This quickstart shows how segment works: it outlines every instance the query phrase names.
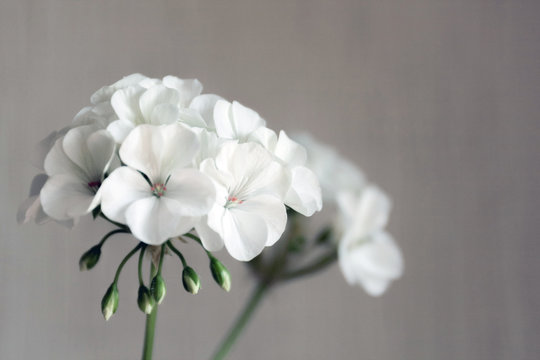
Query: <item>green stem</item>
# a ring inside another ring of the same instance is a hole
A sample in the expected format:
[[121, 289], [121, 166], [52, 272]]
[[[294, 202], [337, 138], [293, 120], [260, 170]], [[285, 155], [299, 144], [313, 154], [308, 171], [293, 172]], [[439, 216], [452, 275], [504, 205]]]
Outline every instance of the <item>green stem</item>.
[[140, 251], [138, 263], [138, 276], [139, 284], [141, 287], [144, 283], [143, 284], [142, 271], [142, 266], [144, 255], [146, 249], [146, 245], [143, 245], [142, 250]]
[[99, 243], [98, 245], [101, 247], [105, 242], [107, 240], [113, 235], [117, 234], [118, 233], [127, 233], [130, 231], [126, 229], [115, 229], [117, 230], [113, 230], [106, 234]]
[[114, 280], [114, 283], [117, 283], [121, 272], [123, 267], [128, 260], [142, 247], [143, 243], [140, 242], [137, 246], [128, 253], [121, 262], [118, 268], [117, 269]]
[[[156, 322], [157, 318], [157, 311], [158, 307], [157, 304], [153, 308], [152, 312], [146, 316], [146, 321], [144, 343], [142, 360], [151, 360], [152, 358], [154, 339]], [[151, 279], [155, 276], [156, 272], [155, 265], [151, 264], [150, 279]]]
[[337, 258], [337, 249], [335, 249], [327, 254], [321, 257], [312, 263], [302, 268], [292, 271], [285, 273], [280, 276], [280, 280], [292, 280], [304, 276], [312, 274], [321, 270], [327, 267], [335, 262]]
[[170, 249], [178, 256], [181, 261], [184, 268], [187, 266], [186, 260], [185, 259], [181, 252], [170, 242], [172, 241], [168, 241], [167, 244]]
[[220, 345], [218, 349], [214, 354], [212, 358], [214, 360], [223, 360], [227, 355], [250, 319], [254, 311], [260, 303], [263, 297], [270, 288], [270, 283], [266, 282], [260, 282], [253, 292], [250, 298], [231, 329]]

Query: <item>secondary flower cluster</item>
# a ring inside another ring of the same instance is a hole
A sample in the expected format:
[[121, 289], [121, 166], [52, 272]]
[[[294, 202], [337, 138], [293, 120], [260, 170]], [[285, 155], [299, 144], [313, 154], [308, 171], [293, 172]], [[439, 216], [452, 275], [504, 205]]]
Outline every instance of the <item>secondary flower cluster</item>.
[[282, 131], [277, 135], [256, 112], [235, 101], [230, 102], [214, 94], [201, 94], [203, 85], [197, 80], [185, 80], [172, 76], [154, 79], [134, 73], [109, 86], [105, 86], [91, 96], [91, 105], [81, 110], [70, 125], [52, 134], [42, 142], [44, 173], [36, 177], [31, 190], [31, 197], [22, 207], [19, 216], [22, 221], [34, 218], [40, 223], [49, 218], [70, 224], [83, 215], [100, 211], [110, 221], [127, 226], [136, 239], [150, 245], [159, 245], [195, 229], [207, 251], [218, 251], [224, 246], [236, 260], [247, 261], [255, 257], [267, 246], [273, 245], [284, 232], [287, 220], [286, 206], [308, 217], [322, 208], [321, 191], [316, 175], [305, 166], [306, 150]]
[[321, 184], [323, 197], [326, 207], [333, 211], [335, 220], [332, 229], [337, 239], [338, 261], [342, 272], [349, 285], [361, 285], [367, 293], [373, 296], [380, 296], [385, 292], [392, 281], [398, 279], [403, 274], [403, 258], [400, 250], [393, 238], [385, 229], [387, 224], [391, 208], [391, 202], [387, 195], [375, 185], [368, 182], [362, 172], [353, 164], [339, 155], [334, 149], [317, 141], [308, 135], [304, 134], [294, 138], [308, 149], [308, 161], [307, 166], [315, 172]]

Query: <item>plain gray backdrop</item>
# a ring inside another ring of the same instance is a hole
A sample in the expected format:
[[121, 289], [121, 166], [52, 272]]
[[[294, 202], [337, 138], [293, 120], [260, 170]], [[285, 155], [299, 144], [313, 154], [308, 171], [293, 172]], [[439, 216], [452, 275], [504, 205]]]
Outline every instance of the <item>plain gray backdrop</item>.
[[[380, 299], [369, 298], [361, 289], [348, 287], [336, 266], [320, 275], [276, 289], [266, 300], [231, 355], [231, 359], [351, 359], [372, 360], [537, 359], [540, 352], [540, 218], [538, 208], [540, 200], [540, 10], [539, 1], [501, 0], [432, 1], [428, 0], [269, 1], [0, 0], [0, 359], [136, 359], [140, 357], [144, 320], [135, 303], [137, 282], [135, 260], [128, 264], [120, 281], [120, 311], [108, 322], [103, 321], [98, 305], [122, 256], [135, 243], [126, 236], [109, 242], [97, 269], [80, 274], [77, 263], [80, 254], [100, 239], [109, 227], [85, 219], [71, 232], [55, 224], [18, 226], [15, 220], [16, 207], [24, 200], [36, 169], [31, 164], [31, 150], [44, 135], [68, 123], [96, 89], [135, 71], [158, 78], [171, 73], [184, 78], [197, 77], [206, 89], [256, 108], [273, 129], [306, 130], [341, 150], [393, 197], [394, 207], [389, 227], [404, 251], [406, 274]], [[159, 313], [155, 359], [207, 359], [251, 290], [252, 282], [243, 265], [220, 253], [233, 275], [233, 290], [227, 295], [212, 283], [204, 256], [194, 245], [185, 251], [202, 276], [203, 288], [196, 297], [182, 291], [179, 265], [173, 260], [164, 265], [169, 291]]]

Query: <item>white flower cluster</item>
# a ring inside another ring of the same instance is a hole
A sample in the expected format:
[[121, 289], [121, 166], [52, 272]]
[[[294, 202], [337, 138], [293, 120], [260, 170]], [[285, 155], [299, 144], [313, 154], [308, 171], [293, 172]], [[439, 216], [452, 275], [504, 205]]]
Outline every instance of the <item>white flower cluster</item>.
[[338, 259], [340, 267], [345, 278], [350, 285], [361, 285], [367, 293], [373, 296], [379, 296], [384, 293], [392, 281], [399, 278], [403, 272], [403, 259], [400, 249], [392, 237], [385, 230], [391, 208], [391, 202], [387, 195], [376, 186], [367, 182], [363, 174], [356, 166], [340, 156], [335, 150], [318, 142], [308, 135], [300, 135], [294, 139], [305, 146], [308, 151], [308, 161], [307, 166], [315, 172], [321, 184], [323, 197], [326, 205], [337, 205], [337, 217], [334, 231], [339, 234], [338, 253]]
[[266, 246], [271, 246], [281, 237], [287, 222], [286, 206], [308, 217], [322, 208], [321, 189], [316, 176], [305, 164], [307, 159], [306, 150], [282, 131], [278, 134], [266, 127], [266, 122], [254, 111], [237, 102], [229, 102], [216, 95], [202, 93], [202, 84], [197, 80], [185, 80], [172, 76], [154, 79], [134, 73], [109, 86], [105, 86], [91, 96], [91, 105], [79, 111], [71, 125], [52, 134], [42, 142], [45, 155], [43, 163], [44, 174], [38, 175], [33, 183], [30, 198], [23, 205], [18, 213], [19, 220], [42, 222], [49, 217], [57, 221], [70, 223], [98, 208], [110, 220], [128, 226], [134, 236], [146, 244], [157, 245], [195, 229], [207, 250], [215, 251], [225, 247], [235, 259], [247, 261], [258, 255]]

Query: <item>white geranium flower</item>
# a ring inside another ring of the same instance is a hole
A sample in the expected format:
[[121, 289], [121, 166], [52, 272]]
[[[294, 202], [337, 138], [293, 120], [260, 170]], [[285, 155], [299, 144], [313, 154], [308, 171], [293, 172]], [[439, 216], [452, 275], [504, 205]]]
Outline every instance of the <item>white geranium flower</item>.
[[293, 139], [305, 147], [307, 151], [307, 161], [306, 166], [316, 174], [321, 186], [324, 203], [335, 203], [338, 193], [345, 191], [358, 191], [364, 187], [366, 181], [362, 172], [357, 166], [345, 159], [333, 148], [317, 141], [311, 136], [307, 134], [293, 136]]
[[237, 144], [236, 142], [227, 142], [221, 149], [215, 160], [207, 159], [201, 165], [201, 170], [214, 180], [217, 193], [217, 200], [208, 215], [195, 227], [206, 249], [210, 251], [216, 251], [225, 246], [233, 258], [242, 261], [248, 261], [255, 257], [267, 246], [273, 245], [281, 236], [285, 228], [287, 218], [283, 198], [290, 186], [290, 179], [284, 167], [272, 158], [271, 154], [258, 144], [252, 143]]
[[190, 166], [199, 149], [199, 142], [195, 134], [180, 124], [173, 124], [164, 126], [140, 125], [126, 137], [119, 151], [122, 162], [127, 165], [117, 168], [104, 182], [101, 189], [101, 208], [104, 214], [112, 220], [128, 225], [135, 237], [148, 244], [159, 245], [172, 237], [182, 235], [191, 229], [200, 216], [207, 214], [215, 200], [215, 189], [210, 179], [198, 170], [186, 167]]
[[388, 218], [391, 206], [390, 201], [386, 195], [375, 186], [368, 186], [359, 195], [351, 192], [339, 194], [338, 202], [341, 213], [342, 226], [345, 232], [339, 244], [339, 264], [346, 281], [351, 285], [361, 285], [370, 296], [379, 296], [384, 293], [392, 281], [400, 277], [403, 271], [403, 258], [399, 248], [391, 236], [384, 231]]
[[260, 143], [291, 171], [291, 186], [288, 191], [285, 198], [285, 204], [300, 213], [306, 216], [310, 216], [322, 209], [321, 187], [315, 173], [305, 166], [307, 158], [306, 149], [296, 142], [290, 139], [284, 131], [280, 131], [279, 138], [274, 131], [264, 127], [260, 127], [249, 136], [250, 140]]
[[46, 156], [44, 164], [45, 170], [49, 177], [40, 193], [40, 199], [45, 213], [55, 220], [64, 220], [75, 219], [90, 212], [97, 204], [96, 194], [107, 171], [112, 163], [115, 152], [114, 139], [104, 130], [100, 130], [96, 125], [86, 125], [69, 130], [64, 137], [58, 139], [53, 147]]
[[195, 127], [206, 127], [205, 121], [197, 111], [188, 108], [194, 97], [200, 94], [202, 86], [197, 79], [184, 80], [171, 76], [166, 76], [162, 81], [155, 79], [146, 79], [134, 85], [116, 90], [111, 98], [111, 104], [118, 118], [110, 124], [107, 128], [118, 143], [122, 142], [129, 133], [137, 126], [143, 124], [162, 125], [171, 124], [179, 121]]
[[240, 142], [244, 142], [248, 141], [248, 137], [256, 130], [261, 127], [265, 127], [266, 123], [259, 115], [257, 112], [244, 106], [238, 102], [234, 101], [231, 103], [225, 100], [217, 100], [214, 107], [213, 116], [215, 129], [220, 138], [237, 140]]

